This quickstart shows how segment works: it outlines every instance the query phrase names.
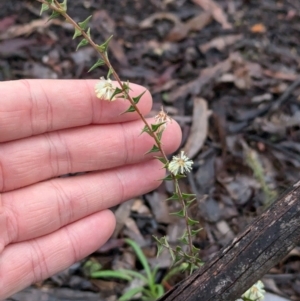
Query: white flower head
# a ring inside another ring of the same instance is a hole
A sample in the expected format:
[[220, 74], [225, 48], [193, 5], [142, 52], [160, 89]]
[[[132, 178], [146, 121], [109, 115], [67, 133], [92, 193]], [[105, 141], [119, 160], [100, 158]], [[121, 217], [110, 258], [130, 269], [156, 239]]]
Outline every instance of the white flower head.
[[101, 77], [99, 82], [95, 84], [95, 91], [97, 98], [106, 100], [111, 101], [117, 100], [115, 96], [111, 99], [112, 96], [115, 91], [115, 86], [114, 88], [110, 79], [107, 79], [107, 80], [103, 77]]
[[168, 115], [165, 111], [164, 113], [163, 107], [161, 107], [161, 111], [155, 116], [155, 124], [159, 124], [165, 122], [165, 123], [160, 126], [157, 130], [158, 134], [159, 133], [163, 131], [164, 131], [168, 124], [172, 122], [172, 120]]
[[186, 172], [190, 172], [192, 169], [193, 161], [188, 158], [184, 153], [184, 151], [181, 151], [180, 155], [176, 156], [174, 156], [169, 164], [168, 168], [170, 172], [176, 176], [178, 173], [183, 174]]
[[247, 300], [256, 301], [260, 301], [264, 300], [264, 295], [265, 293], [264, 286], [263, 282], [259, 280], [257, 283], [256, 283], [243, 294], [242, 297], [243, 298]]

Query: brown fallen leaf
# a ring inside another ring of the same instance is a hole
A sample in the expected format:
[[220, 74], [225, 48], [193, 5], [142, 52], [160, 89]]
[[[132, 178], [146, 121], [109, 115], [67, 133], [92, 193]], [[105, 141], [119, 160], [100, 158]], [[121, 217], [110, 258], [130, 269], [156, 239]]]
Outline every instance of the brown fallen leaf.
[[231, 35], [219, 37], [213, 39], [206, 43], [199, 46], [199, 49], [204, 53], [208, 51], [209, 49], [214, 48], [220, 51], [224, 50], [226, 47], [231, 45], [243, 38], [243, 36], [242, 34], [239, 34], [235, 35]]
[[55, 19], [48, 21], [48, 19], [43, 18], [45, 19], [40, 19], [34, 20], [31, 22], [27, 24], [15, 25], [10, 27], [4, 32], [0, 34], [0, 40], [12, 39], [13, 38], [25, 35], [29, 35], [33, 32], [37, 30], [45, 29], [53, 24], [58, 25], [60, 25], [64, 22], [57, 19]]
[[17, 15], [11, 15], [9, 16], [4, 18], [0, 20], [0, 32], [4, 32], [5, 31], [11, 26], [14, 24], [17, 18]]
[[211, 13], [213, 17], [217, 22], [221, 24], [223, 29], [232, 29], [232, 25], [227, 21], [227, 17], [223, 10], [222, 9], [217, 3], [212, 0], [191, 0], [195, 3], [200, 6], [206, 11]]
[[200, 98], [194, 98], [193, 105], [194, 103], [193, 116], [193, 120], [189, 137], [184, 147], [186, 153], [189, 158], [193, 158], [201, 149], [205, 141], [207, 136], [208, 122], [209, 113], [206, 99]]
[[186, 38], [187, 34], [191, 31], [200, 31], [212, 21], [212, 16], [210, 12], [203, 12], [184, 23], [180, 21], [175, 23], [175, 25], [169, 33], [166, 38], [167, 41], [176, 42]]
[[129, 200], [129, 201], [122, 203], [114, 213], [116, 218], [116, 226], [113, 234], [112, 237], [115, 238], [118, 236], [124, 225], [126, 221], [129, 217], [131, 212], [131, 208], [134, 202], [134, 199]]
[[295, 81], [299, 76], [298, 74], [288, 73], [286, 73], [278, 71], [274, 71], [266, 69], [264, 69], [263, 72], [263, 74], [269, 77], [270, 77], [282, 80], [291, 81]]
[[139, 25], [140, 28], [144, 29], [153, 27], [155, 21], [160, 20], [166, 19], [176, 24], [179, 23], [181, 23], [181, 21], [175, 14], [166, 12], [158, 12], [151, 15], [142, 21], [141, 22]]

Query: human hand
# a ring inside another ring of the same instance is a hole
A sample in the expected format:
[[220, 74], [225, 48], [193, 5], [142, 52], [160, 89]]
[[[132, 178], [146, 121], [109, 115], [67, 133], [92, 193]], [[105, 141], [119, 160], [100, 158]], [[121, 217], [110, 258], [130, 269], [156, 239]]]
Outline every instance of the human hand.
[[[66, 268], [94, 251], [104, 244], [111, 235], [115, 226], [115, 218], [109, 208], [133, 197], [150, 191], [158, 187], [165, 172], [160, 161], [152, 159], [152, 155], [144, 155], [153, 145], [153, 139], [147, 134], [139, 135], [143, 126], [136, 113], [119, 114], [129, 107], [128, 101], [118, 100], [111, 103], [96, 98], [93, 93], [95, 81], [53, 80], [22, 80], [18, 81], [0, 83], [0, 252], [0, 300], [5, 298], [37, 281], [44, 279]], [[178, 148], [181, 137], [181, 133], [177, 122], [172, 122], [165, 131], [162, 140], [166, 153], [171, 153]], [[152, 100], [150, 95], [147, 91], [138, 106], [144, 115], [151, 110]], [[145, 91], [143, 87], [131, 84], [131, 95], [136, 96]], [[89, 171], [88, 173], [72, 177], [57, 178], [62, 175]]]

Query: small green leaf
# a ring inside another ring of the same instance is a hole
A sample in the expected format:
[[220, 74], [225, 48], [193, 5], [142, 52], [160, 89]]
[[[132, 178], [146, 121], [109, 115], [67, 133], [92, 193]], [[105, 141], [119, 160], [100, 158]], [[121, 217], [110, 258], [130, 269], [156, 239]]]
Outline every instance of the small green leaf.
[[174, 252], [170, 247], [169, 252], [171, 257], [174, 263], [175, 259], [175, 255]]
[[117, 87], [116, 87], [114, 92], [110, 98], [111, 101], [116, 95], [117, 95], [122, 93], [123, 91], [123, 90]]
[[76, 39], [74, 38], [81, 36], [82, 34], [80, 30], [76, 28], [75, 27], [75, 31], [72, 39]]
[[149, 134], [151, 137], [151, 133], [147, 125], [145, 125], [142, 130], [140, 135], [144, 133], [145, 132]]
[[87, 32], [86, 30], [86, 34], [87, 34], [90, 39], [91, 37], [90, 30], [92, 29], [88, 28]]
[[78, 45], [76, 49], [76, 51], [81, 47], [85, 46], [89, 43], [88, 42], [86, 39], [82, 39], [80, 43]]
[[60, 13], [55, 11], [53, 11], [48, 20], [49, 21], [56, 18], [60, 16]]
[[178, 180], [186, 177], [186, 176], [182, 174], [178, 174], [175, 176], [174, 174], [174, 177]]
[[157, 257], [159, 257], [164, 249], [163, 245], [158, 243], [157, 246]]
[[159, 129], [160, 126], [166, 123], [167, 122], [160, 122], [162, 123], [155, 124], [151, 124], [151, 129], [154, 133], [155, 132]]
[[179, 196], [175, 191], [172, 196], [166, 199], [167, 201], [170, 200], [179, 200]]
[[110, 78], [113, 73], [113, 69], [114, 68], [110, 67], [107, 74], [107, 78]]
[[88, 17], [83, 21], [78, 23], [78, 24], [82, 30], [86, 30], [86, 29], [88, 26], [88, 24], [90, 20], [92, 17], [92, 15]]
[[166, 159], [163, 157], [162, 157], [155, 156], [153, 157], [157, 159], [165, 165], [168, 163]]
[[40, 14], [41, 15], [43, 15], [41, 14], [49, 9], [49, 5], [44, 3], [43, 3], [41, 7]]
[[162, 136], [163, 132], [164, 131], [160, 131], [156, 133], [156, 135], [159, 141], [161, 141]]
[[170, 174], [165, 177], [160, 180], [167, 181], [173, 181], [173, 176]]
[[185, 215], [185, 210], [183, 209], [177, 212], [173, 212], [169, 214], [172, 215], [180, 217], [184, 217]]
[[102, 53], [106, 53], [108, 48], [109, 43], [113, 36], [111, 35], [103, 44], [99, 45], [97, 45], [97, 49]]
[[122, 113], [121, 114], [121, 115], [129, 112], [135, 112], [136, 111], [134, 107], [132, 106], [130, 106], [127, 110]]
[[188, 223], [191, 227], [192, 226], [199, 223], [199, 222], [188, 217]]
[[149, 151], [145, 153], [145, 155], [151, 153], [155, 152], [159, 152], [161, 150], [155, 145], [153, 145], [153, 146]]
[[193, 246], [192, 251], [194, 255], [197, 255], [199, 253], [200, 249], [195, 247], [196, 246]]
[[184, 198], [186, 200], [192, 197], [195, 198], [196, 196], [197, 195], [193, 194], [182, 193], [183, 200]]
[[189, 206], [197, 199], [195, 198], [192, 199], [186, 202], [187, 204], [187, 206]]
[[145, 94], [146, 90], [145, 91], [141, 93], [141, 94], [136, 97], [132, 97], [133, 100], [135, 104], [139, 104], [138, 103], [143, 95]]
[[191, 232], [192, 236], [196, 236], [196, 234], [200, 232], [200, 231], [204, 229], [202, 228], [200, 228], [196, 230], [191, 230]]
[[105, 63], [102, 59], [98, 59], [98, 61], [90, 68], [88, 72], [90, 72], [96, 68], [100, 66], [105, 65]]
[[66, 12], [67, 10], [67, 0], [65, 0], [61, 3], [60, 4], [61, 6], [63, 11]]

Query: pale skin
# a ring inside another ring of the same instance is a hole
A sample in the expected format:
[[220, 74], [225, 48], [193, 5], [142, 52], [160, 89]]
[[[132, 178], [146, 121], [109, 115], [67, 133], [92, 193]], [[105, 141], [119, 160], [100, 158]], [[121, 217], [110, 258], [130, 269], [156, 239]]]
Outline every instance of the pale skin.
[[[159, 161], [152, 159], [152, 155], [144, 155], [153, 145], [153, 139], [147, 134], [139, 135], [143, 125], [136, 113], [119, 114], [128, 108], [128, 101], [118, 100], [112, 103], [97, 99], [94, 94], [95, 80], [22, 80], [0, 83], [0, 268], [0, 300], [8, 297], [33, 283], [40, 281], [64, 269], [98, 249], [110, 238], [116, 223], [114, 214], [108, 209], [129, 199], [153, 190], [162, 183], [157, 180], [164, 177], [165, 171]], [[165, 152], [169, 154], [177, 150], [181, 140], [181, 130], [174, 120], [166, 129], [162, 139]], [[152, 99], [148, 90], [138, 105], [142, 114], [146, 115], [151, 111]], [[131, 96], [137, 96], [146, 89], [131, 83]], [[79, 172], [89, 172], [78, 176], [59, 178], [59, 176]]]

